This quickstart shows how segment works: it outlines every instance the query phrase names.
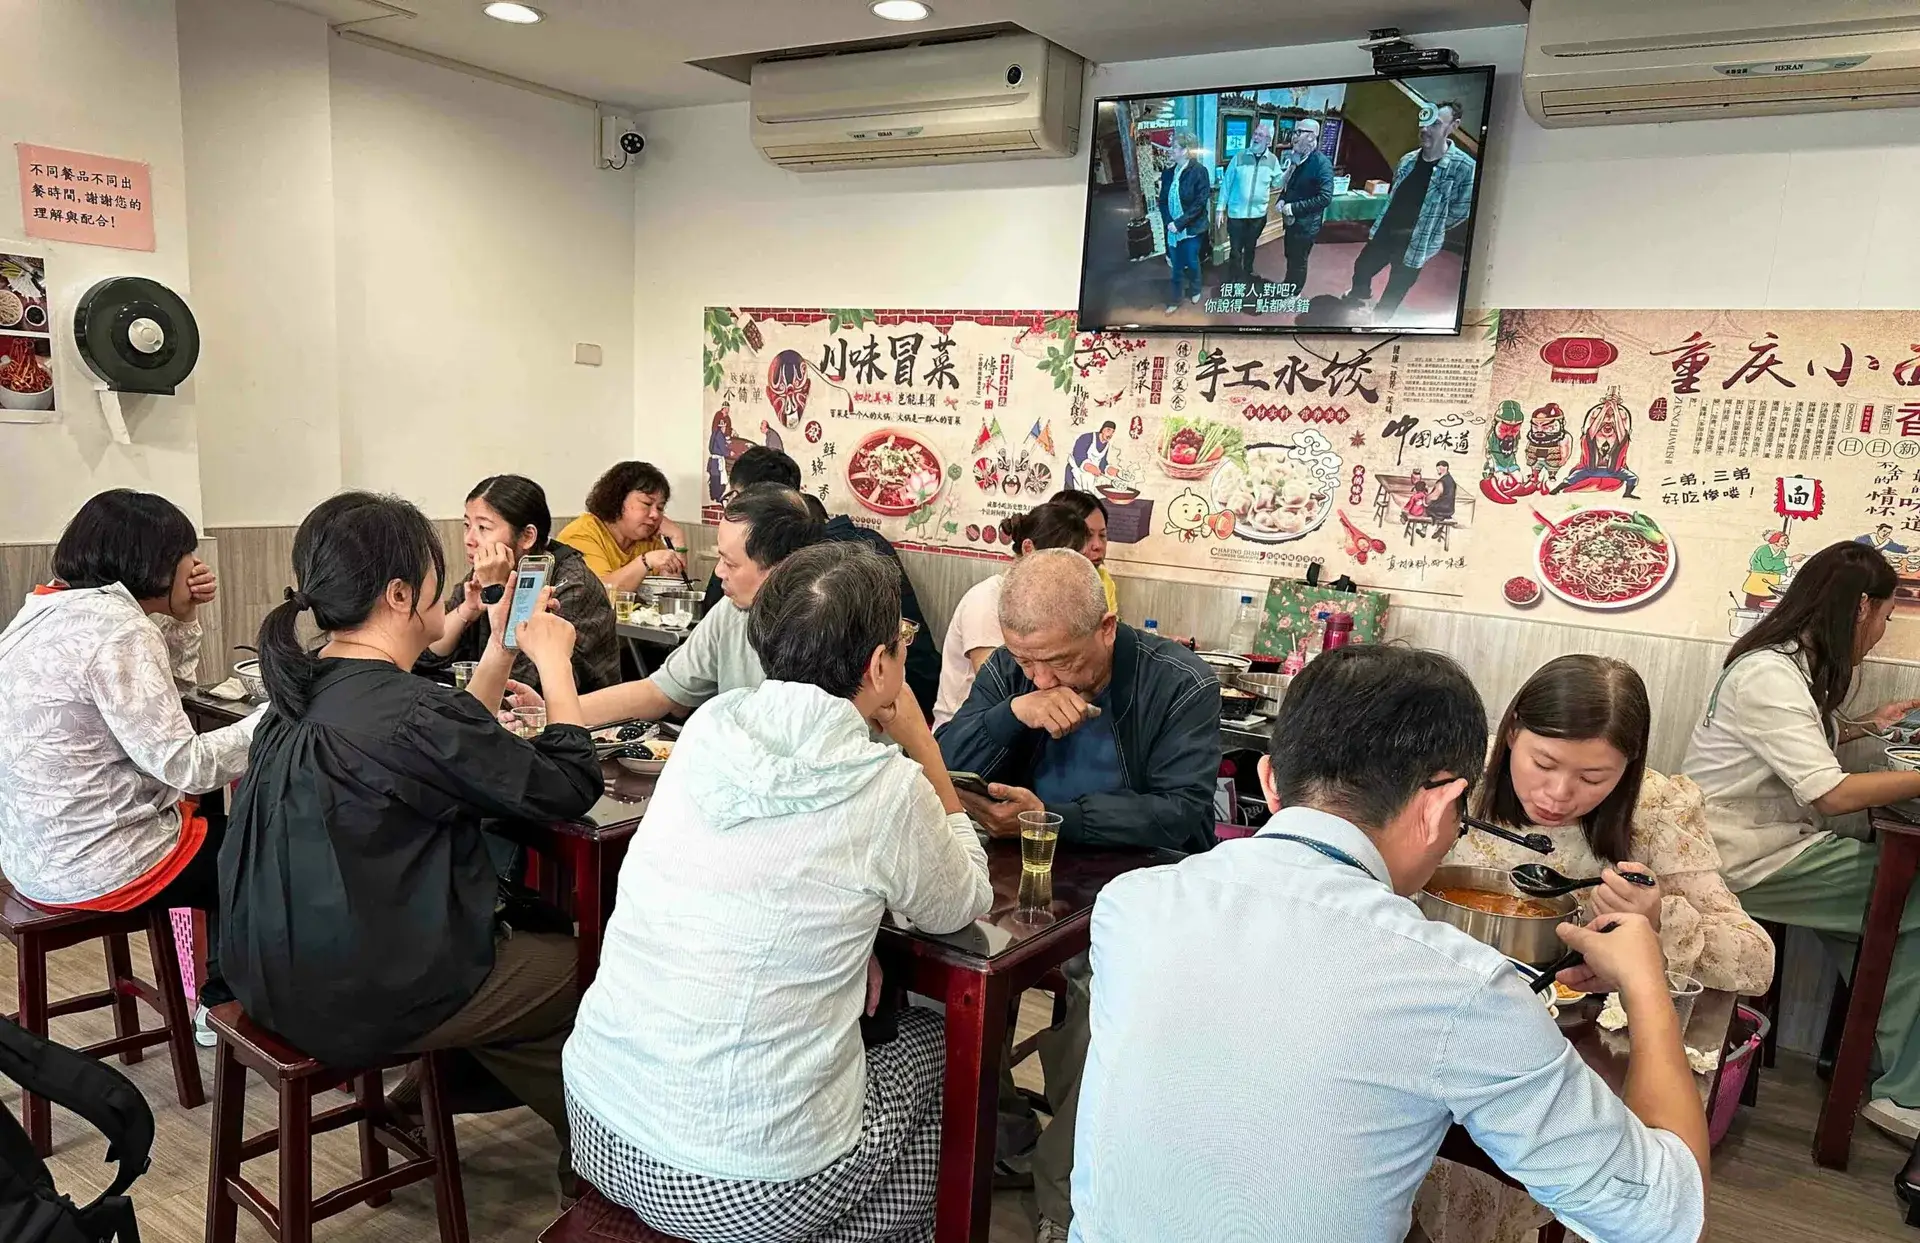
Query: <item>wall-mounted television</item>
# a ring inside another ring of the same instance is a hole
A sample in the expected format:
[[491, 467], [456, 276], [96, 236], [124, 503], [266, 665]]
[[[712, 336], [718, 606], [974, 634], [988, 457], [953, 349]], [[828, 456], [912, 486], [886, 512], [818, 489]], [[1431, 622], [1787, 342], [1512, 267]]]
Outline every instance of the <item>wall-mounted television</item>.
[[1458, 334], [1487, 137], [1493, 69], [1475, 67], [1388, 77], [1366, 77], [1101, 98], [1095, 106], [1079, 309], [1082, 330]]

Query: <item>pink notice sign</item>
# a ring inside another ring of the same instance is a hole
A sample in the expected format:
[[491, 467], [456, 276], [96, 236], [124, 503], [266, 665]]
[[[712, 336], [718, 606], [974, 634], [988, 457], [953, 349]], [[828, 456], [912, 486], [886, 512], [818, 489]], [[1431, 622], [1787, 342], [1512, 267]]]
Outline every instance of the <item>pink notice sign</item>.
[[25, 233], [30, 237], [107, 246], [151, 252], [156, 249], [149, 166], [143, 163], [22, 143], [16, 144]]

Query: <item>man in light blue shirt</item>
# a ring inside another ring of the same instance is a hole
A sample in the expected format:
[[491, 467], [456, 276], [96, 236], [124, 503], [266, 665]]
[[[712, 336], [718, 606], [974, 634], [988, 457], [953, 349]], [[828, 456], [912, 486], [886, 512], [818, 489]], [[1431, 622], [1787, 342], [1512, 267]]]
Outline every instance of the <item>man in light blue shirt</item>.
[[1278, 1239], [1331, 1243], [1400, 1243], [1409, 1232], [1412, 1202], [1450, 1125], [1459, 1121], [1494, 1161], [1565, 1222], [1598, 1243], [1694, 1243], [1703, 1231], [1708, 1130], [1668, 995], [1658, 938], [1642, 916], [1600, 916], [1589, 929], [1562, 925], [1562, 938], [1589, 960], [1561, 977], [1574, 988], [1620, 990], [1634, 1036], [1623, 1100], [1583, 1063], [1509, 961], [1451, 926], [1426, 920], [1411, 900], [1461, 833], [1460, 804], [1483, 760], [1486, 720], [1478, 695], [1458, 665], [1438, 653], [1360, 645], [1321, 656], [1291, 684], [1259, 775], [1276, 814], [1257, 836], [1111, 882], [1092, 916], [1092, 1037], [1079, 1100], [1071, 1239], [1089, 1243]]

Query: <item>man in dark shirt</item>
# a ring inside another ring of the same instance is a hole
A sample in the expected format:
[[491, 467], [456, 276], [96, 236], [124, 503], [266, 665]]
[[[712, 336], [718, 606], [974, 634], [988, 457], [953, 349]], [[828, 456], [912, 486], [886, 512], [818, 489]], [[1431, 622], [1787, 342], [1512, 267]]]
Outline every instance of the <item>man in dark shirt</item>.
[[[858, 525], [846, 514], [828, 516], [818, 499], [804, 494], [810, 508], [817, 508], [824, 522], [820, 539], [832, 542], [860, 541], [890, 559], [900, 571], [902, 617], [919, 628], [907, 651], [905, 681], [929, 718], [937, 696], [941, 662], [939, 646], [941, 636], [929, 631], [911, 581], [892, 544], [881, 533]], [[729, 491], [736, 491], [756, 483], [770, 482], [799, 492], [802, 473], [791, 455], [757, 445], [741, 454], [729, 477]], [[703, 615], [717, 604], [722, 594], [717, 576], [709, 581], [703, 605]]]
[[1423, 113], [1419, 147], [1399, 160], [1387, 209], [1375, 224], [1371, 238], [1356, 259], [1348, 302], [1360, 305], [1372, 297], [1373, 282], [1383, 268], [1391, 268], [1386, 288], [1375, 307], [1375, 319], [1392, 318], [1427, 263], [1444, 246], [1449, 231], [1465, 221], [1471, 212], [1476, 165], [1472, 157], [1449, 141], [1464, 111], [1461, 103], [1446, 101], [1431, 107], [1430, 116]]
[[[1060, 815], [1059, 848], [1157, 847], [1185, 852], [1204, 851], [1213, 845], [1213, 789], [1219, 766], [1220, 686], [1209, 667], [1179, 644], [1118, 623], [1092, 564], [1071, 549], [1028, 552], [1008, 571], [998, 610], [1005, 643], [980, 668], [968, 699], [936, 736], [949, 769], [976, 773], [989, 782], [990, 798], [960, 792], [970, 814], [995, 837], [1017, 836], [1021, 812], [1044, 811]], [[1019, 1173], [1028, 1143], [1038, 1213], [1037, 1240], [1052, 1243], [1066, 1239], [1078, 1082], [1087, 1051], [1090, 964], [1080, 955], [1062, 968], [1069, 986], [1067, 1018], [1043, 1038], [1039, 1049], [1053, 1121], [1032, 1143], [1033, 1118], [1004, 1068], [1001, 1078], [998, 1145], [1009, 1172]]]
[[1457, 482], [1451, 474], [1448, 461], [1441, 460], [1436, 463], [1437, 476], [1429, 490], [1426, 517], [1435, 522], [1451, 521], [1455, 515]]

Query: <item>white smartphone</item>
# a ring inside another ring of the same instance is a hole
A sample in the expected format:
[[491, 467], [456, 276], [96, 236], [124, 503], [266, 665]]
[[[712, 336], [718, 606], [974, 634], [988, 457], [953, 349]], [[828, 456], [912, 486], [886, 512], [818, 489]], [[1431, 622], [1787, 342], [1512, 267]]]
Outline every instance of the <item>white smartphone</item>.
[[555, 558], [548, 554], [536, 554], [521, 558], [515, 573], [513, 592], [505, 634], [502, 638], [503, 645], [509, 649], [517, 649], [516, 631], [519, 625], [531, 617], [543, 590], [551, 579]]

